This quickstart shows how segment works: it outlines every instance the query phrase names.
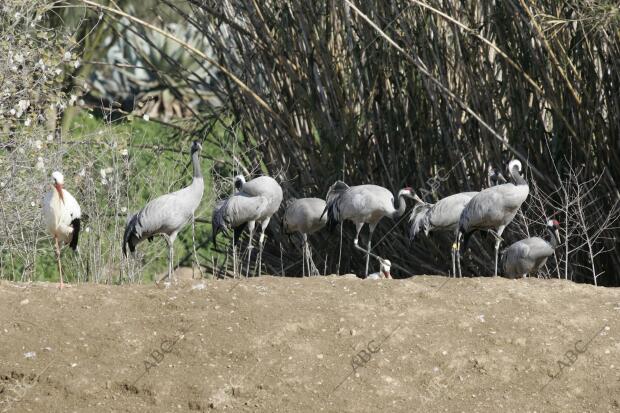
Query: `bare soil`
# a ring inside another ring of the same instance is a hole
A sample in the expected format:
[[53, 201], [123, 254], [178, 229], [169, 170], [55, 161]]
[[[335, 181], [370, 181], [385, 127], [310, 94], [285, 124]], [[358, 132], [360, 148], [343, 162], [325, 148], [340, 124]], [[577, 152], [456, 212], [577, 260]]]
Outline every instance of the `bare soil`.
[[183, 281], [162, 290], [152, 285], [76, 285], [59, 292], [54, 284], [0, 283], [0, 411], [63, 412], [171, 412], [175, 411], [294, 412], [413, 412], [603, 412], [620, 411], [620, 289], [597, 288], [558, 280], [482, 278], [458, 279], [420, 275], [407, 280], [369, 281], [342, 277], [280, 278], [268, 276], [239, 281]]

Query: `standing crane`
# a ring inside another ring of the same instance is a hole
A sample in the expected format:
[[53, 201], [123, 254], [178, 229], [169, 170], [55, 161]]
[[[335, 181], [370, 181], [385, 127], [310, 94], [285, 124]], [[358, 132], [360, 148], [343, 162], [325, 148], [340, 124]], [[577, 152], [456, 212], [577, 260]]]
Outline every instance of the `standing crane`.
[[289, 235], [295, 232], [301, 233], [303, 241], [302, 250], [302, 257], [303, 263], [302, 276], [305, 276], [305, 269], [307, 264], [308, 271], [308, 275], [312, 274], [311, 265], [311, 254], [308, 242], [308, 235], [321, 229], [327, 224], [327, 216], [322, 212], [325, 210], [326, 202], [319, 198], [303, 198], [301, 199], [293, 199], [289, 204], [286, 210], [283, 221], [283, 231]]
[[[332, 231], [342, 220], [349, 220], [355, 223], [356, 229], [356, 235], [354, 241], [354, 247], [366, 253], [366, 265], [365, 276], [368, 276], [369, 261], [372, 235], [381, 218], [386, 216], [396, 220], [405, 213], [406, 207], [405, 198], [414, 199], [413, 190], [409, 187], [400, 190], [398, 194], [398, 207], [394, 203], [394, 196], [388, 189], [375, 185], [362, 185], [350, 187], [342, 181], [338, 181], [329, 188], [327, 195], [326, 206], [323, 214], [327, 213], [328, 219], [327, 226]], [[358, 245], [359, 233], [366, 223], [369, 227], [369, 235], [366, 251]]]
[[152, 240], [155, 235], [161, 234], [165, 239], [168, 245], [168, 280], [173, 281], [173, 244], [178, 234], [188, 223], [194, 219], [194, 214], [201, 201], [204, 190], [204, 181], [201, 171], [199, 154], [203, 147], [195, 140], [190, 147], [190, 155], [193, 168], [193, 177], [190, 185], [178, 191], [163, 195], [151, 201], [137, 213], [129, 219], [124, 234], [122, 248], [123, 254], [127, 257], [127, 246], [133, 254], [138, 243], [146, 239]]
[[527, 273], [535, 273], [541, 266], [545, 265], [546, 261], [554, 252], [560, 243], [559, 224], [558, 220], [547, 220], [546, 229], [550, 236], [550, 240], [548, 241], [540, 237], [531, 237], [516, 242], [504, 250], [501, 261], [504, 275], [512, 278], [518, 276], [527, 277]]
[[248, 257], [247, 271], [249, 274], [249, 267], [251, 255], [253, 235], [256, 223], [261, 224], [261, 233], [259, 239], [258, 273], [260, 277], [261, 271], [264, 234], [272, 216], [278, 211], [283, 198], [282, 189], [275, 179], [268, 176], [259, 176], [247, 182], [242, 174], [235, 177], [234, 184], [237, 192], [230, 197], [217, 203], [214, 209], [212, 219], [213, 230], [212, 237], [214, 244], [218, 233], [230, 228], [234, 228], [233, 245], [238, 242], [241, 234], [247, 225], [249, 230]]
[[[427, 237], [430, 232], [449, 232], [453, 233], [457, 230], [459, 221], [461, 214], [465, 207], [469, 202], [479, 192], [464, 192], [451, 195], [440, 200], [434, 204], [424, 202], [415, 194], [417, 204], [412, 211], [409, 219], [410, 225], [409, 238], [412, 243], [418, 234], [422, 229]], [[488, 172], [488, 182], [489, 188], [500, 183], [507, 183], [500, 170], [489, 165]], [[456, 256], [456, 242], [451, 247], [452, 273], [456, 277], [456, 270], [455, 266]]]
[[70, 248], [76, 251], [77, 247], [80, 229], [81, 209], [74, 197], [64, 188], [64, 178], [61, 172], [56, 171], [52, 173], [53, 189], [44, 195], [43, 204], [43, 216], [47, 229], [54, 239], [55, 247], [55, 251], [60, 278], [60, 289], [64, 287], [61, 261], [61, 252], [60, 248], [62, 244], [69, 244]]
[[522, 204], [527, 198], [529, 194], [529, 186], [521, 174], [522, 166], [520, 160], [513, 160], [509, 163], [508, 170], [515, 184], [507, 183], [488, 188], [480, 192], [472, 198], [463, 210], [459, 222], [459, 231], [457, 235], [457, 259], [460, 274], [460, 255], [465, 251], [471, 235], [478, 230], [485, 230], [491, 233], [495, 238], [495, 270], [494, 275], [497, 277], [499, 247], [502, 240], [501, 236], [506, 226], [513, 220]]

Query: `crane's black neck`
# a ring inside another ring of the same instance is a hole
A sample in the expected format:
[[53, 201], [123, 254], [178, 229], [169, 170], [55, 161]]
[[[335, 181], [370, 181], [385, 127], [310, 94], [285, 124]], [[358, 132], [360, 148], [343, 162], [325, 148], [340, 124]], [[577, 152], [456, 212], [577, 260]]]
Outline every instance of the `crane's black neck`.
[[550, 236], [550, 238], [549, 242], [553, 249], [556, 249], [559, 245], [559, 240], [557, 236], [554, 228], [550, 226], [547, 226], [546, 228]]
[[[400, 194], [398, 197], [397, 201], [395, 201], [395, 205], [394, 206], [396, 210], [393, 215], [394, 220], [395, 219], [399, 218], [405, 213], [406, 207], [406, 203], [404, 195]], [[398, 207], [396, 206], [396, 202], [398, 203]]]
[[513, 167], [510, 173], [515, 184], [518, 185], [527, 185], [527, 184], [526, 180], [522, 177], [517, 167]]
[[196, 150], [191, 155], [193, 167], [193, 178], [201, 178], [203, 177], [201, 172], [200, 161], [199, 152], [200, 151]]

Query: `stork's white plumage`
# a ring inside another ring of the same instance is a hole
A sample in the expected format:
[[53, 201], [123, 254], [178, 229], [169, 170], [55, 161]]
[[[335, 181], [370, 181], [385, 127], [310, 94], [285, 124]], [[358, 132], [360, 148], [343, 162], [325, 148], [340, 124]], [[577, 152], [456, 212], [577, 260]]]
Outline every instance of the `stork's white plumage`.
[[64, 189], [64, 177], [60, 172], [56, 171], [52, 173], [53, 189], [45, 194], [43, 201], [43, 217], [48, 231], [54, 239], [56, 256], [60, 275], [60, 288], [63, 289], [63, 281], [62, 268], [60, 258], [60, 248], [62, 244], [68, 244], [73, 250], [77, 249], [80, 227], [81, 209], [78, 203], [75, 199], [68, 191]]

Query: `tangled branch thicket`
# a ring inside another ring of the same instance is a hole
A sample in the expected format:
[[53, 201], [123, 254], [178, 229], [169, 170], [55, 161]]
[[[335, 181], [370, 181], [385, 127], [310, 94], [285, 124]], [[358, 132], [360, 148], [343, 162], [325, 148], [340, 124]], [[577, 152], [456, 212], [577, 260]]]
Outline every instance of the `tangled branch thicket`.
[[[548, 200], [534, 216], [535, 196], [526, 205], [529, 233], [542, 233], [545, 218], [557, 212], [555, 217], [572, 225], [572, 212], [557, 209], [567, 192], [557, 191], [574, 171], [579, 170], [580, 184], [600, 176], [585, 203], [595, 205], [588, 214], [588, 228], [604, 229], [600, 256], [573, 251], [562, 273], [572, 280], [591, 282], [602, 272], [604, 283], [618, 284], [618, 247], [614, 225], [620, 175], [620, 104], [616, 97], [620, 76], [620, 11], [613, 1], [573, 0], [568, 2], [540, 1], [471, 2], [454, 0], [340, 1], [319, 2], [230, 0], [221, 2], [192, 0], [193, 13], [185, 17], [208, 37], [222, 65], [230, 69], [270, 106], [271, 112], [257, 103], [255, 98], [224, 78], [217, 92], [243, 130], [244, 143], [257, 143], [267, 170], [285, 165], [286, 195], [298, 197], [324, 195], [329, 185], [341, 177], [350, 184], [377, 183], [395, 191], [408, 184], [420, 190], [427, 186], [427, 179], [450, 169], [451, 173], [427, 198], [428, 202], [455, 192], [480, 189], [485, 183], [486, 164], [504, 164], [508, 158], [521, 158], [541, 194]], [[447, 272], [450, 238], [436, 237], [409, 247], [404, 223], [385, 222], [375, 232], [378, 255], [389, 257], [412, 272]], [[327, 259], [329, 270], [337, 267], [339, 236], [320, 233], [315, 256]], [[341, 269], [360, 271], [359, 253], [351, 247], [353, 227], [346, 224]], [[267, 261], [278, 269], [279, 245], [287, 242], [275, 230], [266, 248]], [[491, 261], [475, 251], [467, 265], [473, 274], [489, 274]], [[583, 245], [580, 237], [569, 238], [569, 251]], [[517, 224], [506, 240], [513, 241], [522, 234]], [[482, 241], [480, 246], [489, 250], [491, 243]], [[285, 260], [301, 260], [287, 253]], [[491, 127], [486, 129], [474, 114]], [[252, 164], [252, 153], [245, 160]]]

